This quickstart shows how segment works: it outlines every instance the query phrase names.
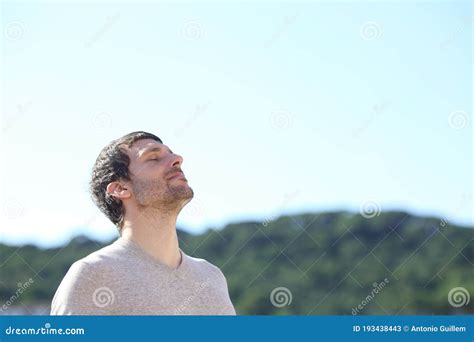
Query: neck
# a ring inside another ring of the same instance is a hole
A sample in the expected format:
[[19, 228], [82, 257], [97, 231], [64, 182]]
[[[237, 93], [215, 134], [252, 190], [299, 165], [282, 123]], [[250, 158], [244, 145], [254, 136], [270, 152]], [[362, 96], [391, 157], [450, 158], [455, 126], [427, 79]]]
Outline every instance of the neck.
[[176, 229], [177, 213], [163, 212], [155, 208], [146, 208], [134, 215], [126, 215], [132, 217], [127, 217], [124, 221], [121, 237], [131, 240], [136, 243], [146, 252], [162, 263], [172, 268], [177, 268], [181, 262], [181, 257]]

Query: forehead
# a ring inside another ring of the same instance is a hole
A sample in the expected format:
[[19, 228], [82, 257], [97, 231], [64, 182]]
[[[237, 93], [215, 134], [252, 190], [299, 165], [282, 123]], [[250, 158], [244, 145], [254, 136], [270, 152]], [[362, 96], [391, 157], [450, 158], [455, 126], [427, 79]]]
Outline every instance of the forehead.
[[127, 149], [127, 151], [131, 159], [137, 159], [141, 157], [147, 152], [152, 149], [161, 148], [159, 149], [166, 148], [167, 148], [167, 146], [155, 140], [151, 139], [141, 139], [134, 142], [131, 147]]

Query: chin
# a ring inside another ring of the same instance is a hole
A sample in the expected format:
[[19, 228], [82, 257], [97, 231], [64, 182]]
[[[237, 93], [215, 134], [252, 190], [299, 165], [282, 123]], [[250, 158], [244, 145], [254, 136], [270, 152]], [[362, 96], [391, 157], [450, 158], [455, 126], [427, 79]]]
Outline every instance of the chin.
[[183, 198], [182, 204], [181, 208], [183, 208], [193, 199], [194, 195], [193, 191], [190, 187], [189, 189], [190, 191], [187, 197], [185, 198]]
[[194, 196], [194, 192], [192, 188], [188, 186], [187, 186], [189, 194], [189, 198], [192, 199]]
[[186, 185], [179, 186], [175, 188], [175, 192], [180, 198], [185, 199], [192, 199], [194, 195], [194, 193], [192, 189], [189, 185], [185, 184]]

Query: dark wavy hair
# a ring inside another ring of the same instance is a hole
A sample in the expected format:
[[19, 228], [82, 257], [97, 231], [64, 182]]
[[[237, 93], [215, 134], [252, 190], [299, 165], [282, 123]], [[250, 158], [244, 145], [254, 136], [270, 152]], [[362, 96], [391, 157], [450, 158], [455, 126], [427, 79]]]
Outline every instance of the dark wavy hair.
[[134, 142], [143, 139], [152, 139], [162, 143], [161, 139], [153, 134], [142, 131], [137, 131], [128, 134], [118, 139], [114, 140], [104, 147], [98, 156], [92, 170], [90, 184], [90, 191], [92, 199], [99, 209], [116, 225], [120, 234], [123, 225], [124, 213], [124, 208], [121, 200], [117, 199], [111, 195], [107, 194], [106, 189], [109, 183], [121, 180], [130, 180], [129, 172], [129, 168], [130, 159], [123, 147], [130, 148]]

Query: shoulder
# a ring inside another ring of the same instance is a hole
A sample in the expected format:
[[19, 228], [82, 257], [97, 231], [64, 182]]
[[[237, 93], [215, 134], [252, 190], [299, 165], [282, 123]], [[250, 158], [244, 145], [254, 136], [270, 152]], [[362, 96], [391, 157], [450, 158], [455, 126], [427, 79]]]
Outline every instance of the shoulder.
[[199, 271], [204, 274], [213, 275], [219, 278], [223, 278], [225, 281], [225, 277], [222, 271], [219, 267], [208, 261], [202, 258], [193, 257], [188, 255], [187, 256], [189, 265], [190, 263], [193, 268], [200, 270]]
[[71, 266], [69, 272], [79, 272], [85, 275], [90, 274], [99, 276], [108, 270], [114, 269], [119, 264], [123, 261], [125, 253], [122, 248], [115, 243], [112, 243], [74, 262]]
[[112, 244], [90, 254], [85, 257], [74, 262], [70, 267], [58, 287], [53, 298], [51, 306], [51, 315], [76, 314], [104, 314], [108, 311], [102, 306], [100, 301], [103, 296], [102, 292], [106, 291], [105, 295], [110, 295], [110, 289], [105, 287], [108, 270], [113, 266], [112, 260], [116, 260], [116, 249]]
[[119, 244], [118, 245], [116, 241], [94, 252], [79, 260], [77, 260], [91, 265], [99, 265], [106, 262], [119, 258], [124, 254], [124, 251]]
[[68, 292], [75, 290], [81, 290], [102, 283], [109, 273], [109, 270], [113, 270], [115, 265], [119, 259], [119, 254], [117, 251], [117, 247], [111, 244], [88, 255], [76, 261], [70, 266], [63, 279], [59, 287], [60, 290]]

